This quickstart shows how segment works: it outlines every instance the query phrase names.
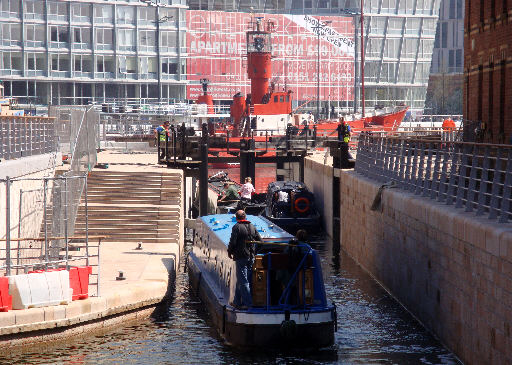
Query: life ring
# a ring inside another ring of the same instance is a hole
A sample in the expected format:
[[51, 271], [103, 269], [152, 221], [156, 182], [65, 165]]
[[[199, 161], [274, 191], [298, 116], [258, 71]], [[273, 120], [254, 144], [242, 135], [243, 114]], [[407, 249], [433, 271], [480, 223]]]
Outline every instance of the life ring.
[[305, 197], [300, 197], [296, 199], [295, 198], [294, 206], [295, 210], [300, 213], [304, 213], [308, 211], [310, 207], [310, 200]]

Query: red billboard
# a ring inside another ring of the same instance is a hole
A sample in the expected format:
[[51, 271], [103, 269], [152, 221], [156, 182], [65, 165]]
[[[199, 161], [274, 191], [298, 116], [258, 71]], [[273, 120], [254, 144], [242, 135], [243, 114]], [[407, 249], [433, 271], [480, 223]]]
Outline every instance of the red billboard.
[[[320, 66], [320, 100], [353, 100], [354, 78], [354, 20], [350, 17], [340, 17], [276, 14], [255, 14], [211, 11], [189, 10], [187, 14], [187, 50], [188, 54], [187, 67], [187, 79], [197, 83], [187, 86], [187, 99], [194, 100], [203, 92], [198, 82], [201, 78], [208, 78], [210, 82], [209, 91], [215, 100], [230, 99], [238, 92], [245, 94], [250, 93], [250, 81], [247, 76], [246, 63], [246, 31], [251, 30], [256, 16], [273, 23], [274, 29], [272, 35], [272, 77], [270, 81], [275, 83], [277, 90], [292, 90], [294, 100], [316, 100], [318, 87], [317, 67]], [[320, 20], [322, 27], [317, 27]]]

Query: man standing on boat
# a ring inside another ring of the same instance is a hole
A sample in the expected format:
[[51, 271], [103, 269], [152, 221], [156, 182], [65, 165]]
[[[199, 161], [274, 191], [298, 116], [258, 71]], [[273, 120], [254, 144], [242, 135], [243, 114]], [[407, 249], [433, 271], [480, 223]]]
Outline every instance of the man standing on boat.
[[224, 182], [224, 190], [225, 188], [224, 195], [219, 199], [219, 203], [221, 201], [238, 201], [239, 199], [239, 195], [237, 190], [233, 185], [228, 182]]
[[233, 305], [238, 308], [242, 308], [250, 306], [252, 302], [250, 283], [250, 278], [252, 271], [254, 256], [254, 245], [252, 241], [261, 241], [261, 237], [252, 223], [246, 220], [246, 213], [242, 210], [238, 210], [235, 215], [237, 222], [233, 227], [228, 247], [228, 256], [235, 261], [236, 269], [236, 287]]

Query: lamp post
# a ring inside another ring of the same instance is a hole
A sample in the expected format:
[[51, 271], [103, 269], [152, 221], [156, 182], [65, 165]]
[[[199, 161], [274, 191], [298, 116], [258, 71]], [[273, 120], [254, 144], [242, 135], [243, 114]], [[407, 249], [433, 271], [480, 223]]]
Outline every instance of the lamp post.
[[320, 33], [324, 28], [326, 26], [332, 23], [332, 21], [326, 21], [322, 23], [319, 19], [317, 25], [312, 28], [315, 29], [317, 33], [317, 102], [316, 119], [317, 123], [319, 121], [320, 113]]
[[[340, 13], [355, 16], [359, 16], [360, 18], [361, 29], [360, 33], [361, 43], [360, 51], [361, 56], [360, 67], [361, 77], [360, 75], [361, 83], [362, 111], [363, 118], [365, 113], [365, 104], [364, 81], [364, 62], [365, 58], [364, 51], [364, 0], [361, 0], [359, 12], [348, 9], [340, 9]], [[354, 99], [354, 112], [358, 111], [357, 110], [357, 94]], [[354, 40], [357, 41], [357, 25], [354, 29]], [[354, 92], [356, 95], [357, 82], [354, 78]]]

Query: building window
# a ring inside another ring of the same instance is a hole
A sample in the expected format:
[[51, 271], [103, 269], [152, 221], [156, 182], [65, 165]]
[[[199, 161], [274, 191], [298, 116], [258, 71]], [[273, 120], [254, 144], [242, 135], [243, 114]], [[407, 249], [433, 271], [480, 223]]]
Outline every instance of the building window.
[[[57, 43], [57, 46], [67, 46], [68, 41], [69, 43], [69, 38], [68, 27], [66, 26], [51, 26], [50, 29], [50, 38], [51, 42]], [[55, 44], [54, 44], [50, 46], [56, 46]]]
[[135, 50], [135, 30], [133, 29], [119, 29], [117, 32], [119, 48], [119, 50]]
[[137, 71], [137, 58], [134, 56], [120, 56], [119, 59], [119, 72], [122, 74], [135, 74]]
[[117, 23], [122, 24], [134, 24], [135, 16], [135, 11], [133, 7], [119, 6], [117, 9], [117, 13], [116, 15], [117, 19]]
[[380, 35], [384, 35], [384, 32], [386, 20], [384, 17], [373, 17], [372, 19], [371, 17], [370, 32], [371, 34]]
[[[386, 44], [384, 48], [384, 57], [389, 58], [397, 59], [399, 56], [399, 54], [401, 39], [388, 38], [386, 41]], [[406, 57], [410, 57], [409, 52], [416, 52], [415, 43], [417, 44], [417, 39], [410, 39], [406, 38], [402, 41], [404, 41], [404, 45], [402, 49], [402, 55], [404, 55], [404, 48]]]
[[73, 56], [74, 64], [74, 71], [77, 72], [89, 73], [93, 71], [93, 65], [92, 56], [90, 55], [75, 55]]
[[79, 22], [85, 22], [90, 23], [91, 17], [91, 5], [87, 3], [83, 4], [77, 3], [73, 3], [72, 6], [71, 10], [72, 14], [72, 21]]
[[457, 72], [462, 72], [463, 62], [463, 50], [461, 49], [457, 49], [456, 52], [456, 60], [455, 65], [457, 69]]
[[21, 25], [13, 23], [2, 23], [1, 26], [1, 36], [3, 45], [8, 46], [21, 45]]
[[177, 32], [173, 31], [161, 31], [160, 34], [161, 39], [160, 40], [160, 44], [161, 50], [166, 51], [175, 51], [175, 50], [177, 46]]
[[0, 59], [1, 64], [0, 69], [1, 67], [0, 73], [3, 75], [17, 75], [21, 76], [23, 67], [22, 56], [21, 52], [10, 52], [2, 52], [2, 56]]
[[156, 47], [156, 31], [150, 30], [139, 30], [138, 35], [139, 33], [139, 49], [143, 51], [154, 51]]
[[19, 17], [20, 14], [19, 1], [5, 0], [1, 0], [0, 3], [0, 11], [4, 17]]
[[25, 19], [43, 19], [44, 9], [44, 4], [42, 1], [36, 0], [25, 0], [23, 4], [24, 8], [24, 15]]
[[[437, 19], [423, 18], [422, 34], [425, 36], [436, 36], [437, 32], [437, 28], [439, 24], [440, 23], [435, 20]], [[419, 19], [414, 19], [418, 21], [417, 29], [419, 30], [420, 26], [420, 22]]]
[[156, 57], [140, 57], [139, 60], [139, 75], [140, 75], [144, 78], [152, 79], [156, 79], [157, 77], [157, 67], [158, 63]]
[[447, 22], [443, 22], [442, 24], [441, 22], [441, 48], [447, 48], [448, 46], [448, 24]]
[[45, 41], [45, 29], [43, 25], [31, 24], [27, 24], [25, 27], [25, 37], [26, 35], [25, 43], [27, 47], [44, 47]]
[[94, 17], [95, 23], [109, 23], [109, 24], [113, 23], [113, 10], [112, 6], [108, 5], [99, 5], [95, 4], [94, 7]]
[[412, 63], [406, 63], [402, 62], [400, 65], [399, 74], [398, 80], [399, 82], [412, 83], [413, 79], [414, 64]]
[[449, 0], [449, 19], [455, 19], [456, 17], [456, 0]]
[[54, 1], [49, 1], [48, 4], [48, 16], [49, 20], [55, 20], [66, 21], [68, 17], [68, 14], [67, 9], [68, 3], [66, 2]]
[[80, 28], [76, 26], [73, 30], [74, 37], [73, 48], [91, 48], [90, 45], [91, 41], [90, 32], [90, 28], [86, 28], [84, 27]]
[[178, 64], [176, 59], [168, 58], [163, 58], [162, 61], [162, 73], [167, 74], [176, 75], [178, 72]]
[[34, 71], [39, 71], [43, 74], [45, 70], [46, 66], [45, 58], [45, 54], [41, 53], [27, 53], [27, 70]]
[[153, 7], [139, 7], [138, 10], [138, 22], [141, 24], [154, 24], [156, 21], [156, 9]]
[[178, 10], [174, 9], [161, 8], [160, 11], [160, 19], [163, 20], [160, 24], [160, 27], [177, 27], [178, 25]]
[[416, 57], [416, 53], [418, 50], [418, 43], [419, 39], [417, 38], [404, 38], [404, 42], [402, 46], [402, 58], [414, 58]]
[[[400, 34], [402, 33], [403, 23], [403, 19], [401, 18], [389, 18], [387, 32], [389, 34]], [[415, 29], [419, 29], [419, 26], [418, 28]]]
[[67, 54], [52, 54], [50, 55], [51, 63], [51, 71], [69, 72], [70, 70], [70, 62], [69, 55]]
[[113, 29], [109, 28], [96, 28], [96, 49], [101, 50], [108, 50], [113, 49]]
[[[113, 74], [115, 70], [114, 64], [114, 60], [113, 56], [106, 56], [100, 55], [96, 57], [96, 72], [100, 73], [104, 73], [108, 74], [109, 73]], [[104, 77], [106, 76], [105, 74]]]
[[416, 18], [410, 18], [406, 19], [406, 31], [405, 29], [406, 34], [411, 35], [419, 35], [420, 27], [420, 19]]
[[431, 14], [431, 10], [432, 2], [431, 0], [417, 0], [416, 7], [416, 13], [419, 14]]

